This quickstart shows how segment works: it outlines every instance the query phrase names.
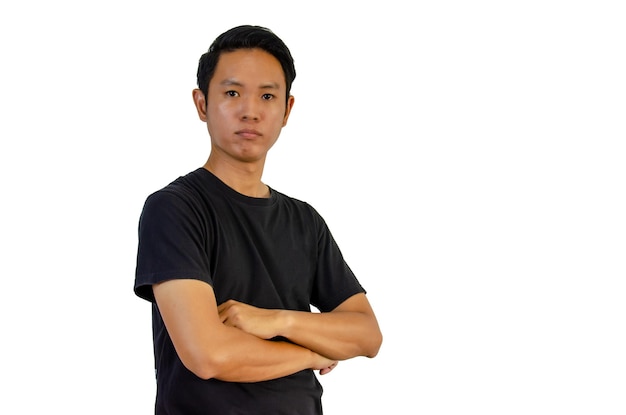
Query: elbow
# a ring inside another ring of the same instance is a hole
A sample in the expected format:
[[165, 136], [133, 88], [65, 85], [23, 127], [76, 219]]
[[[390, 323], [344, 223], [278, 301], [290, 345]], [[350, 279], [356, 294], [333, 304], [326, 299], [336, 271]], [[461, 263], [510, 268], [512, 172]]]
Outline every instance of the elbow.
[[203, 367], [195, 367], [189, 370], [194, 374], [194, 375], [203, 380], [208, 380], [216, 377], [215, 372], [211, 367], [205, 367], [207, 366]]
[[347, 344], [343, 352], [332, 357], [338, 360], [345, 360], [360, 356], [371, 358], [376, 357], [382, 344], [382, 335], [379, 330], [362, 337], [360, 341], [354, 341]]
[[224, 364], [223, 363], [223, 359], [219, 359], [219, 357], [213, 356], [208, 356], [205, 354], [199, 354], [195, 355], [189, 355], [185, 358], [181, 357], [181, 360], [184, 366], [197, 377], [204, 380], [208, 380], [212, 378], [218, 378], [223, 371]]
[[212, 378], [216, 377], [219, 372], [216, 366], [210, 362], [197, 360], [199, 361], [183, 361], [184, 366], [197, 377], [204, 380], [208, 380]]
[[365, 356], [369, 358], [373, 358], [377, 356], [380, 349], [382, 345], [383, 337], [381, 332], [377, 330], [377, 333], [373, 336], [367, 349], [364, 354]]
[[369, 358], [373, 358], [377, 356], [382, 344], [383, 337], [380, 329], [376, 326], [360, 334], [358, 338], [351, 341], [345, 350], [344, 349], [345, 354], [339, 357], [338, 360], [344, 360], [358, 356], [361, 356]]

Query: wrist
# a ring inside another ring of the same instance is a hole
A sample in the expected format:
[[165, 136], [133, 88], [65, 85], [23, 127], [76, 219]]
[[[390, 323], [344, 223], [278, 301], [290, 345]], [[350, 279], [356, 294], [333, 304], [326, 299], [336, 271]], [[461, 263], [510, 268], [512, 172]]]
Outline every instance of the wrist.
[[279, 310], [277, 317], [277, 327], [278, 335], [286, 338], [290, 338], [291, 328], [293, 324], [294, 318], [294, 312], [290, 310]]

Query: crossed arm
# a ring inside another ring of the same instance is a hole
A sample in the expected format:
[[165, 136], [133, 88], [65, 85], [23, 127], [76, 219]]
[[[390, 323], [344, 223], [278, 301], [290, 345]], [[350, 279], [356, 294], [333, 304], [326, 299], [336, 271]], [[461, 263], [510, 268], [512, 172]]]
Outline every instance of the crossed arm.
[[[246, 382], [255, 382], [284, 376], [306, 369], [320, 370], [321, 375], [330, 372], [339, 361], [358, 356], [375, 357], [383, 339], [375, 316], [365, 295], [359, 294], [352, 296], [331, 312], [321, 313], [262, 309], [232, 300], [225, 302], [218, 307], [212, 287], [204, 282], [195, 280], [170, 280], [153, 286], [156, 302], [174, 346], [184, 365], [198, 376], [205, 379], [214, 378], [227, 381]], [[283, 336], [296, 344], [266, 340], [277, 336]]]

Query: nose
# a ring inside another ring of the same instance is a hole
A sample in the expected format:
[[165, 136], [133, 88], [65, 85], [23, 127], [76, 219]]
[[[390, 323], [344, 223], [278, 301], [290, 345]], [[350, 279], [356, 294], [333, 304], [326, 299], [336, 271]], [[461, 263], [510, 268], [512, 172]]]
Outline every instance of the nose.
[[241, 119], [245, 121], [258, 121], [260, 118], [260, 109], [259, 105], [258, 98], [253, 97], [249, 97], [241, 100]]

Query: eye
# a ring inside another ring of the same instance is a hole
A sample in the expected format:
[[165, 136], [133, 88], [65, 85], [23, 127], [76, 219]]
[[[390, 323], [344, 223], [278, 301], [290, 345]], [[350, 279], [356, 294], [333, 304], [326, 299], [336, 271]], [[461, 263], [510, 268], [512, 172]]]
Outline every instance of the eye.
[[273, 94], [265, 93], [267, 94], [263, 94], [262, 97], [263, 100], [270, 100], [274, 98], [274, 95]]
[[230, 97], [234, 97], [238, 96], [238, 93], [237, 92], [233, 90], [229, 90], [228, 92], [227, 90], [225, 94]]

